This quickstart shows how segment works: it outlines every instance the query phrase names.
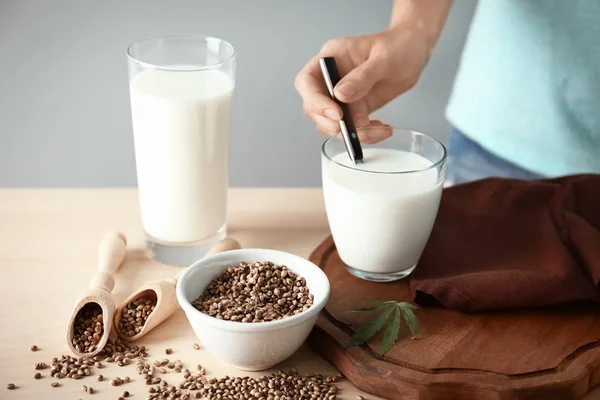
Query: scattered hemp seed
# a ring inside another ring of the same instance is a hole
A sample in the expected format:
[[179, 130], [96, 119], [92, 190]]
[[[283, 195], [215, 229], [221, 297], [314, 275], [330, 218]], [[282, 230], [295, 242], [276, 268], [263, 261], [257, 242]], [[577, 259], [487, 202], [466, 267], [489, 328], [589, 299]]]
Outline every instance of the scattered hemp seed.
[[90, 395], [94, 394], [95, 391], [94, 390], [92, 387], [89, 387], [88, 392]]
[[84, 385], [81, 387], [81, 391], [86, 392], [88, 391], [88, 387]]
[[200, 350], [200, 345], [198, 343], [194, 343], [193, 346], [194, 349], [196, 350]]
[[[319, 374], [300, 376], [297, 371], [293, 370], [289, 372], [280, 371], [273, 374], [255, 378], [251, 377], [229, 377], [204, 379], [191, 377], [183, 384], [185, 390], [198, 390], [195, 395], [196, 398], [244, 400], [249, 398], [258, 399], [309, 399], [332, 400], [336, 398], [338, 387], [332, 383], [327, 381], [327, 378]], [[159, 388], [155, 399], [164, 398], [170, 398], [171, 388]]]
[[14, 390], [18, 387], [13, 383], [8, 383], [10, 384], [7, 384], [6, 388], [9, 390]]
[[167, 348], [165, 351], [165, 352], [167, 355], [171, 355], [173, 352], [174, 351], [170, 348]]
[[33, 352], [35, 352], [39, 350], [38, 346], [34, 344], [34, 346], [33, 344], [30, 348], [30, 350]]
[[44, 362], [39, 362], [35, 364], [35, 369], [38, 370], [42, 370], [48, 368], [48, 365]]
[[42, 378], [41, 372], [40, 374], [39, 372], [34, 375], [34, 379], [38, 380]]
[[52, 381], [51, 386], [55, 388], [61, 385], [60, 384], [59, 382], [53, 382]]
[[98, 375], [97, 380], [99, 381], [103, 381], [104, 379], [103, 375]]

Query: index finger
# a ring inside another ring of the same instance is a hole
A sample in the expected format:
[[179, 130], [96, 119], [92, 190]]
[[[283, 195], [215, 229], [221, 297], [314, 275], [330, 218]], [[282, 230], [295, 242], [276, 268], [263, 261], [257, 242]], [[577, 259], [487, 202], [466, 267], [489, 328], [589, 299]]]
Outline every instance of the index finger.
[[338, 121], [342, 118], [342, 110], [333, 99], [329, 96], [319, 65], [319, 56], [315, 56], [307, 63], [296, 77], [295, 86], [304, 102], [305, 111]]

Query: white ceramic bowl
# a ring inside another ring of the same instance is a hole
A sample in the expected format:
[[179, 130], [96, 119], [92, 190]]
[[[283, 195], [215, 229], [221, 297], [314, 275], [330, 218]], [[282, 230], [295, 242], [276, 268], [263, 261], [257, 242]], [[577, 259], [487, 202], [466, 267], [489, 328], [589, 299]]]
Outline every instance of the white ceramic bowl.
[[[267, 369], [291, 356], [303, 343], [312, 329], [320, 312], [328, 300], [330, 289], [328, 278], [316, 265], [305, 259], [285, 252], [263, 249], [239, 249], [216, 254], [205, 258], [191, 265], [179, 278], [176, 290], [178, 302], [183, 309], [196, 335], [210, 353], [222, 361], [239, 369], [250, 371], [257, 371]], [[313, 305], [309, 309], [288, 318], [273, 321], [256, 323], [244, 323], [217, 319], [195, 309], [190, 303], [202, 294], [211, 281], [230, 266], [238, 265], [242, 261], [249, 262], [270, 261], [275, 264], [282, 265], [305, 279], [310, 292], [314, 297]]]

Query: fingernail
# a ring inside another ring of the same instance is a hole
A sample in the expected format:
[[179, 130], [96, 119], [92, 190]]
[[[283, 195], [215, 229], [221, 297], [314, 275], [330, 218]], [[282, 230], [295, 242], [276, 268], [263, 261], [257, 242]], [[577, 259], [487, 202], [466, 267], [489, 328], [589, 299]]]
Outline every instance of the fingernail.
[[349, 98], [356, 94], [357, 90], [356, 86], [354, 84], [347, 82], [349, 83], [343, 83], [338, 87], [335, 88], [335, 90], [344, 96]]
[[324, 111], [324, 116], [330, 119], [335, 121], [339, 121], [341, 118], [338, 112], [332, 109], [327, 109], [325, 110]]

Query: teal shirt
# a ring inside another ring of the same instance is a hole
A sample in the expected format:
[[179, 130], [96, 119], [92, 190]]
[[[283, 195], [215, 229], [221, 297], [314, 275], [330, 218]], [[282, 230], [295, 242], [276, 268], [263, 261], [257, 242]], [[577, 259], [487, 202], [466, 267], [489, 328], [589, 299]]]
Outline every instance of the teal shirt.
[[600, 173], [600, 0], [480, 0], [467, 40], [451, 98], [446, 111], [450, 123], [487, 150], [527, 170], [547, 176], [555, 176], [591, 172]]

